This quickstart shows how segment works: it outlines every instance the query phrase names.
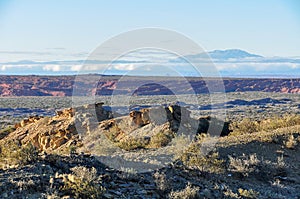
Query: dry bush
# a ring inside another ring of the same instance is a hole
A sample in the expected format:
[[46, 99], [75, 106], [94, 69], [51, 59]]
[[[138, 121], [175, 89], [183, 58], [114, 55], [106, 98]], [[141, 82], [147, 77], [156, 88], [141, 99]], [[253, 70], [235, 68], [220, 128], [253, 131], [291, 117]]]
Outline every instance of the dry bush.
[[73, 172], [73, 174], [70, 174], [63, 180], [64, 184], [61, 188], [63, 191], [74, 196], [76, 198], [102, 198], [105, 191], [104, 187], [101, 186], [101, 182], [98, 178], [97, 174], [97, 170], [94, 167], [90, 169], [87, 168], [82, 166], [78, 166], [71, 169]]
[[153, 174], [154, 180], [156, 184], [157, 188], [160, 192], [164, 193], [168, 192], [171, 188], [171, 183], [169, 179], [167, 179], [166, 174], [162, 173], [161, 173], [157, 171]]
[[194, 142], [188, 147], [186, 151], [184, 151], [180, 158], [186, 166], [193, 168], [199, 169], [200, 171], [214, 173], [222, 173], [224, 170], [224, 162], [223, 160], [219, 158], [219, 154], [216, 152], [211, 151], [206, 155], [201, 151], [201, 147], [206, 143], [204, 142], [209, 142], [210, 137], [204, 134], [200, 134], [198, 137], [198, 141]]
[[0, 149], [0, 162], [4, 165], [25, 165], [32, 162], [37, 160], [38, 156], [38, 153], [35, 147], [30, 143], [26, 144], [27, 145], [22, 145], [17, 141], [11, 140], [9, 140], [1, 144]]
[[178, 191], [173, 191], [169, 193], [168, 198], [173, 199], [193, 199], [200, 198], [199, 193], [199, 188], [197, 187], [192, 187], [190, 183], [186, 186], [186, 188], [185, 189]]
[[137, 176], [137, 171], [133, 168], [121, 167], [120, 169], [121, 173], [118, 174], [119, 177], [124, 179], [131, 180], [138, 180], [139, 178], [138, 174]]
[[165, 132], [160, 132], [155, 135], [152, 137], [151, 138], [149, 145], [146, 147], [151, 148], [160, 148], [165, 146], [169, 144], [172, 140], [173, 137], [174, 139], [174, 133], [172, 131], [169, 131]]
[[243, 157], [238, 158], [234, 158], [230, 156], [229, 157], [229, 166], [228, 170], [231, 171], [240, 173], [244, 176], [248, 176], [250, 172], [251, 173], [255, 171], [258, 171], [257, 168], [261, 162], [257, 157], [256, 154], [252, 154], [248, 156], [245, 156], [243, 153]]
[[251, 189], [248, 190], [240, 188], [239, 190], [238, 188], [238, 191], [239, 195], [243, 197], [244, 198], [258, 198], [259, 194], [259, 192], [257, 192]]
[[232, 190], [227, 188], [225, 192], [223, 193], [226, 199], [227, 198], [237, 199], [248, 198], [259, 198], [260, 193], [251, 189], [248, 190], [240, 188], [237, 191], [237, 193], [233, 192]]
[[117, 143], [116, 143], [119, 148], [120, 146], [120, 148], [125, 150], [128, 151], [136, 149], [145, 148], [148, 143], [147, 142], [145, 139], [137, 138], [127, 137], [129, 138], [126, 138]]
[[284, 143], [285, 147], [289, 149], [293, 149], [297, 146], [298, 142], [293, 135], [290, 135], [286, 141]]
[[105, 133], [105, 134], [110, 141], [114, 142], [116, 141], [115, 139], [121, 132], [120, 128], [116, 125], [115, 124], [106, 132]]

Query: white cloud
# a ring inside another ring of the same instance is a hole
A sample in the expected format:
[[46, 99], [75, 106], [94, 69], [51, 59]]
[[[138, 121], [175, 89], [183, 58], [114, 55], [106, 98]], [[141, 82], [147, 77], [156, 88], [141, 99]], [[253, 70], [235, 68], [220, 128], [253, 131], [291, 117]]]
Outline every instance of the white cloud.
[[134, 64], [116, 64], [118, 65], [114, 65], [111, 67], [117, 70], [122, 70], [131, 71], [136, 69], [137, 67], [138, 69], [138, 66]]
[[82, 70], [83, 66], [81, 65], [72, 65], [70, 68], [71, 71], [78, 71]]
[[1, 71], [5, 71], [7, 68], [7, 66], [6, 65], [2, 65], [1, 67]]
[[53, 65], [50, 64], [43, 66], [43, 70], [48, 71], [58, 72], [61, 71], [61, 65]]

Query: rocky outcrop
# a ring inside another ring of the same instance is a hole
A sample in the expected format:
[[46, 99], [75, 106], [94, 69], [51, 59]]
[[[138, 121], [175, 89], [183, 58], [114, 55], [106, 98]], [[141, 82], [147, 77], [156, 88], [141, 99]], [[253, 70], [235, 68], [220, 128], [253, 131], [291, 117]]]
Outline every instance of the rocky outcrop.
[[[72, 146], [80, 148], [83, 144], [83, 137], [96, 137], [101, 135], [105, 135], [111, 141], [117, 144], [131, 140], [137, 140], [141, 141], [146, 145], [150, 143], [153, 139], [157, 139], [157, 135], [162, 136], [163, 145], [168, 144], [177, 132], [190, 134], [209, 133], [214, 134], [218, 127], [223, 128], [221, 136], [229, 134], [228, 124], [226, 122], [224, 128], [222, 121], [207, 117], [197, 120], [190, 117], [190, 111], [184, 107], [174, 104], [149, 108], [144, 108], [132, 111], [127, 115], [122, 116], [111, 112], [110, 109], [105, 107], [103, 103], [97, 103], [56, 111], [56, 116], [50, 117], [46, 117], [32, 116], [15, 125], [16, 130], [0, 141], [11, 140], [17, 140], [23, 144], [32, 143], [38, 150], [47, 152], [54, 151], [68, 151]], [[94, 144], [93, 139], [84, 144], [90, 145]], [[161, 145], [156, 143], [155, 147]]]
[[[93, 79], [95, 75], [87, 75], [87, 78], [80, 78], [78, 84], [74, 85], [75, 76], [1, 76], [0, 77], [0, 96], [72, 96], [73, 92], [73, 85], [78, 90], [77, 95], [85, 94], [108, 95], [112, 95], [114, 91], [119, 94], [150, 95], [171, 95], [173, 94], [172, 90], [176, 90], [176, 94], [187, 94], [186, 88], [179, 85], [185, 85], [185, 82], [180, 82], [183, 80], [173, 77], [156, 77], [156, 81], [165, 83], [163, 85], [153, 83], [145, 84], [147, 78], [151, 81], [150, 77], [128, 77], [127, 80], [126, 86], [118, 86], [117, 83], [121, 77], [117, 76], [104, 76], [96, 75], [99, 80], [97, 88], [87, 88], [86, 85], [94, 85]], [[224, 78], [223, 80], [226, 92], [235, 92], [258, 91], [269, 92], [292, 93], [300, 93], [300, 78], [288, 79], [270, 79], [248, 78]], [[200, 78], [194, 78], [186, 78], [196, 93], [208, 93], [207, 83]], [[216, 81], [212, 78], [206, 81]], [[142, 85], [137, 90], [136, 85]], [[78, 85], [82, 85], [82, 88], [78, 88]]]

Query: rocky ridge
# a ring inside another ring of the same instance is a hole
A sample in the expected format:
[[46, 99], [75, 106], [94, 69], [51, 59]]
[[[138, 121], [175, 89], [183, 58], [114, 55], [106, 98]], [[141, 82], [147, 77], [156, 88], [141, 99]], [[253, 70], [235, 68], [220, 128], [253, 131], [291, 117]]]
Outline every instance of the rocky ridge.
[[[144, 140], [146, 146], [150, 143], [152, 138], [160, 134], [167, 137], [167, 141], [161, 145], [166, 145], [171, 141], [172, 137], [177, 131], [188, 132], [194, 132], [195, 135], [201, 133], [207, 133], [210, 125], [216, 126], [222, 130], [221, 136], [228, 135], [229, 131], [228, 123], [223, 129], [223, 123], [215, 119], [208, 117], [197, 120], [190, 117], [190, 111], [183, 107], [177, 105], [161, 106], [154, 108], [143, 108], [140, 110], [133, 110], [127, 115], [122, 115], [111, 112], [108, 108], [103, 106], [103, 103], [97, 103], [74, 108], [69, 108], [62, 110], [56, 111], [56, 115], [51, 117], [35, 116], [31, 116], [27, 119], [23, 119], [20, 123], [15, 124], [15, 131], [10, 133], [1, 140], [0, 143], [7, 140], [16, 140], [23, 144], [32, 143], [34, 147], [41, 151], [48, 152], [67, 152], [73, 147], [80, 148], [83, 143], [81, 137], [92, 137], [98, 135], [105, 135], [113, 142], [119, 146], [118, 144], [127, 142], [129, 140]], [[95, 143], [88, 141], [85, 145], [89, 146]], [[161, 146], [148, 146], [151, 147], [159, 147]]]

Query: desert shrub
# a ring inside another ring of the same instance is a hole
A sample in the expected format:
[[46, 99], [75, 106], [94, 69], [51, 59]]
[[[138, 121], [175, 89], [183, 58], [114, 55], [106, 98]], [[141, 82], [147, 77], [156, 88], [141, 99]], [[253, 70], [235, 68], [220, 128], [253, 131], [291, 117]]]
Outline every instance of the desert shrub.
[[234, 158], [230, 156], [228, 156], [229, 158], [229, 171], [237, 172], [242, 174], [244, 176], [248, 176], [250, 172], [251, 173], [258, 170], [257, 169], [258, 167], [261, 162], [257, 157], [256, 154], [252, 154], [248, 156], [247, 156], [243, 154], [243, 156], [239, 158]]
[[168, 198], [173, 199], [195, 199], [200, 197], [199, 194], [199, 188], [197, 187], [192, 187], [191, 184], [188, 184], [185, 189], [178, 191], [173, 191], [169, 193]]
[[193, 142], [183, 153], [180, 158], [180, 159], [185, 165], [189, 167], [198, 169], [201, 171], [209, 172], [214, 173], [222, 173], [224, 170], [223, 160], [219, 158], [219, 156], [218, 152], [211, 151], [207, 154], [204, 154], [201, 149], [201, 146], [203, 146], [207, 140], [212, 139], [205, 134], [200, 134], [200, 136], [198, 136], [198, 141]]
[[238, 190], [239, 195], [245, 198], [258, 198], [259, 194], [259, 192], [257, 192], [251, 189], [248, 190], [240, 188]]
[[165, 175], [167, 174], [161, 173], [158, 171], [153, 174], [154, 181], [156, 185], [158, 190], [163, 194], [164, 194], [170, 190], [172, 186], [170, 180], [166, 178], [168, 177]]
[[105, 191], [104, 187], [101, 184], [97, 176], [97, 171], [94, 167], [90, 169], [85, 167], [79, 166], [80, 167], [75, 167], [71, 169], [73, 173], [68, 175], [68, 177], [63, 180], [64, 184], [62, 188], [61, 189], [65, 192], [69, 194], [71, 194], [76, 198], [102, 198]]
[[238, 193], [234, 193], [231, 189], [227, 188], [226, 191], [223, 192], [223, 193], [226, 199], [227, 198], [233, 199], [237, 199], [241, 198]]
[[293, 135], [290, 135], [286, 141], [284, 143], [285, 147], [289, 149], [293, 149], [297, 146], [298, 142]]
[[279, 156], [278, 158], [277, 156], [277, 161], [275, 165], [277, 169], [278, 170], [282, 170], [286, 169], [287, 165], [288, 166], [285, 162], [283, 156]]
[[237, 193], [233, 192], [232, 190], [227, 188], [225, 192], [223, 193], [225, 196], [225, 198], [232, 198], [236, 199], [249, 198], [258, 198], [260, 194], [252, 189], [247, 190], [245, 189], [239, 188], [237, 191]]
[[116, 141], [115, 139], [121, 132], [120, 128], [116, 125], [114, 125], [110, 128], [109, 129], [109, 130], [105, 132], [105, 134], [110, 141], [114, 142]]
[[117, 175], [121, 178], [129, 180], [138, 180], [138, 178], [137, 171], [133, 168], [121, 167], [120, 169], [121, 173]]
[[168, 132], [160, 132], [155, 135], [152, 137], [151, 138], [150, 142], [148, 146], [150, 148], [158, 148], [163, 147], [169, 144], [172, 140], [173, 137], [174, 139], [174, 133], [170, 131], [166, 131]]
[[26, 144], [27, 145], [22, 145], [17, 141], [12, 140], [8, 140], [1, 144], [0, 149], [0, 162], [5, 165], [25, 165], [36, 160], [38, 156], [38, 153], [35, 147], [30, 143]]
[[117, 143], [117, 146], [120, 147], [120, 148], [128, 151], [141, 148], [146, 148], [144, 147], [148, 144], [146, 140], [145, 139], [137, 138], [127, 137], [129, 138], [126, 138]]

